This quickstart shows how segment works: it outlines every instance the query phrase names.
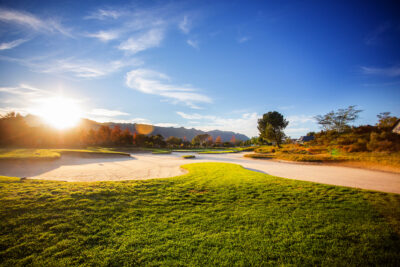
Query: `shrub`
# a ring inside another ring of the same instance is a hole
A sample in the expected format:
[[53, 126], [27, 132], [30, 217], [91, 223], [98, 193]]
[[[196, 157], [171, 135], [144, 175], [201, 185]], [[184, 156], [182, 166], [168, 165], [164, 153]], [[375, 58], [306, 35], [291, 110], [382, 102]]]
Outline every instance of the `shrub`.
[[182, 158], [185, 159], [191, 159], [195, 158], [195, 155], [183, 155]]

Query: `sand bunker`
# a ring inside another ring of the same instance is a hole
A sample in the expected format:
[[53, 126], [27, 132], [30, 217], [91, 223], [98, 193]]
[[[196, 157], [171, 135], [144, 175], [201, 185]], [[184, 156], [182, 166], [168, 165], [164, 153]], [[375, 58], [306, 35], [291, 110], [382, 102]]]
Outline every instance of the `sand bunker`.
[[54, 180], [75, 182], [80, 181], [107, 181], [130, 180], [139, 180], [155, 178], [164, 178], [178, 176], [187, 172], [179, 166], [187, 163], [206, 162], [225, 162], [239, 164], [248, 169], [281, 177], [337, 185], [353, 187], [395, 193], [400, 193], [400, 174], [391, 173], [344, 167], [320, 165], [286, 163], [266, 160], [256, 160], [243, 158], [243, 153], [227, 154], [197, 154], [195, 159], [186, 160], [181, 158], [182, 155], [191, 153], [173, 153], [168, 155], [136, 154], [130, 157], [112, 158], [82, 158], [71, 156], [63, 156], [61, 159], [47, 162], [0, 162], [0, 175], [23, 177], [38, 179]]

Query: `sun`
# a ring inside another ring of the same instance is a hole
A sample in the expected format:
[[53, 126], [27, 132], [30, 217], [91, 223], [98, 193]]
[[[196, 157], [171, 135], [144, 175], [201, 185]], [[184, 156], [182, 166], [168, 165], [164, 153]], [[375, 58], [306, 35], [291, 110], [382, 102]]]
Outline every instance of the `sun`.
[[39, 100], [38, 106], [33, 109], [33, 113], [39, 116], [47, 123], [51, 126], [58, 129], [65, 129], [73, 127], [77, 125], [80, 120], [82, 116], [82, 112], [78, 105], [77, 106], [77, 101], [69, 98], [58, 96], [59, 97], [48, 98]]

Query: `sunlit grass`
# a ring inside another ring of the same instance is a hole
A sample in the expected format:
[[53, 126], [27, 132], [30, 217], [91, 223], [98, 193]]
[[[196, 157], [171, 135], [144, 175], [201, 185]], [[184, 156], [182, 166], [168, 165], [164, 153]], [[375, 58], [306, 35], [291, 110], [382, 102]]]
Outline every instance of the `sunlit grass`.
[[185, 159], [191, 159], [195, 158], [195, 155], [183, 155], [182, 158]]
[[255, 153], [247, 154], [244, 157], [257, 158], [276, 159], [292, 161], [307, 162], [319, 162], [338, 163], [351, 166], [368, 168], [382, 170], [400, 172], [400, 153], [398, 152], [391, 153], [383, 152], [355, 152], [351, 153], [343, 152], [337, 149], [320, 146], [305, 146], [285, 145], [280, 149], [273, 146], [262, 146], [255, 149]]
[[70, 154], [83, 156], [87, 155], [90, 156], [94, 156], [96, 155], [101, 156], [118, 155], [129, 156], [129, 154], [127, 153], [115, 151], [103, 148], [89, 148], [87, 149], [0, 149], [0, 160], [51, 160], [60, 158], [64, 154]]
[[81, 183], [54, 182], [0, 177], [0, 265], [70, 266], [75, 265], [99, 266], [162, 265], [232, 266], [293, 265], [299, 266], [318, 265], [332, 266], [355, 265], [396, 266], [400, 260], [400, 240], [398, 234], [400, 222], [400, 195], [366, 191], [279, 178], [247, 170], [237, 165], [220, 163], [199, 163], [184, 166], [190, 173], [179, 177], [138, 181]]

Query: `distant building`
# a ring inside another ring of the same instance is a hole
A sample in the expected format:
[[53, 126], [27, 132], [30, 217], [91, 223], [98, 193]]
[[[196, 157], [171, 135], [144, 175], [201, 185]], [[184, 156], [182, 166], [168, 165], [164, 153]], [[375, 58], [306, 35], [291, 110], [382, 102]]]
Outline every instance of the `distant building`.
[[393, 134], [394, 133], [400, 134], [400, 118], [395, 124], [392, 130]]
[[314, 136], [301, 136], [297, 141], [297, 143], [302, 143], [314, 140], [315, 139]]

